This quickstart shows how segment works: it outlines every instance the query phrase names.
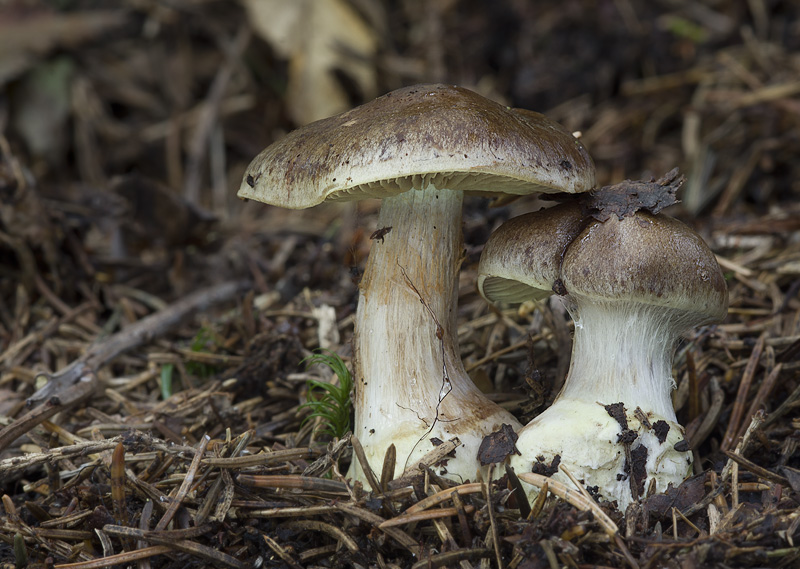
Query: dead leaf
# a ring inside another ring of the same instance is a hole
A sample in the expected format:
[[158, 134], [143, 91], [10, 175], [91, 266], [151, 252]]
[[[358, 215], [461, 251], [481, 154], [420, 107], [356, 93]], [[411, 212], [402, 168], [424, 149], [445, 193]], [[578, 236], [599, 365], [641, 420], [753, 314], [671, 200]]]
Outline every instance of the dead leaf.
[[337, 72], [345, 75], [358, 89], [363, 99], [373, 99], [377, 93], [375, 70], [372, 60], [377, 48], [377, 39], [372, 31], [355, 11], [343, 0], [243, 0], [253, 28], [280, 56], [289, 60], [289, 81], [286, 98], [292, 120], [301, 125], [345, 111], [352, 106], [346, 90], [336, 76]]
[[520, 454], [515, 445], [518, 435], [509, 424], [503, 424], [500, 429], [488, 435], [483, 439], [479, 448], [478, 454], [481, 465], [487, 465], [504, 461], [510, 454]]
[[584, 206], [590, 215], [599, 221], [604, 222], [615, 214], [619, 220], [632, 215], [639, 210], [646, 210], [655, 215], [666, 207], [677, 203], [676, 193], [685, 180], [676, 167], [658, 180], [642, 181], [636, 181], [626, 180], [618, 184], [591, 191], [585, 199]]
[[703, 498], [705, 490], [704, 484], [706, 479], [706, 472], [686, 479], [676, 488], [670, 484], [665, 493], [652, 495], [644, 501], [644, 506], [647, 511], [657, 519], [662, 519], [667, 518], [673, 506], [679, 510], [684, 510], [700, 501]]

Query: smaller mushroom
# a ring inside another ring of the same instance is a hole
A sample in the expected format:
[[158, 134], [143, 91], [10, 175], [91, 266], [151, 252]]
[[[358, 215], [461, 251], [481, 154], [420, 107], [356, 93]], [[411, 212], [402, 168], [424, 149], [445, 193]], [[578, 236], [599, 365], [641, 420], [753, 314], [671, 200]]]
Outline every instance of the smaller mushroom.
[[699, 235], [673, 217], [641, 211], [622, 217], [612, 216], [604, 222], [583, 215], [579, 204], [567, 203], [516, 218], [501, 226], [490, 238], [480, 259], [478, 290], [489, 301], [519, 302], [544, 298], [554, 291], [563, 298], [575, 325], [571, 365], [563, 387], [551, 406], [521, 430], [516, 445], [521, 454], [510, 461], [518, 471], [529, 471], [537, 460], [550, 464], [555, 457], [590, 488], [596, 486], [606, 500], [616, 500], [621, 510], [645, 492], [652, 480], [660, 493], [670, 484], [678, 485], [691, 471], [691, 455], [671, 402], [673, 353], [680, 335], [697, 326], [720, 321], [727, 312], [727, 287], [715, 257]]

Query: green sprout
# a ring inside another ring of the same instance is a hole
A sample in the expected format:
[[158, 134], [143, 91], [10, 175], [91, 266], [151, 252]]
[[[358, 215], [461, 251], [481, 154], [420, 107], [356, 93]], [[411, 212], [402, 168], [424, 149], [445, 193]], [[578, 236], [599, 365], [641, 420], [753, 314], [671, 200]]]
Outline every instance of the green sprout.
[[162, 366], [161, 371], [161, 391], [162, 399], [167, 400], [173, 393], [172, 387], [173, 381], [172, 383], [174, 368], [174, 364], [169, 364], [169, 363]]
[[[202, 352], [206, 350], [209, 345], [218, 345], [214, 331], [206, 327], [201, 327], [198, 332], [192, 340], [190, 347], [192, 352]], [[188, 361], [185, 366], [187, 372], [202, 379], [206, 379], [214, 375], [217, 371], [214, 365], [193, 361]]]
[[350, 393], [353, 387], [353, 379], [342, 358], [330, 350], [319, 349], [317, 353], [304, 359], [307, 368], [316, 364], [324, 364], [331, 368], [338, 378], [338, 385], [322, 381], [311, 379], [307, 380], [308, 393], [307, 402], [299, 407], [311, 409], [311, 414], [303, 420], [303, 424], [317, 417], [321, 418], [323, 424], [318, 431], [341, 439], [350, 429], [350, 417], [352, 405], [350, 398]]

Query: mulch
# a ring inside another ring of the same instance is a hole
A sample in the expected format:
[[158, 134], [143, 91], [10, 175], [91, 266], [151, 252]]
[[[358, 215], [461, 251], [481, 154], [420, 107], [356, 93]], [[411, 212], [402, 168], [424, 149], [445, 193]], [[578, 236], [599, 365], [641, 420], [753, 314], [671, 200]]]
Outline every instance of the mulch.
[[[403, 486], [384, 479], [374, 488], [348, 482], [345, 475], [359, 442], [323, 435], [305, 407], [308, 379], [330, 380], [330, 370], [302, 363], [321, 346], [349, 361], [359, 272], [369, 251], [378, 203], [332, 204], [297, 213], [235, 200], [235, 192], [247, 163], [262, 148], [294, 126], [284, 88], [291, 66], [249, 26], [248, 13], [238, 4], [208, 0], [124, 1], [112, 10], [88, 0], [60, 4], [21, 0], [0, 8], [0, 47], [5, 26], [35, 25], [45, 39], [12, 62], [0, 55], [0, 327], [0, 561], [3, 567], [473, 567], [546, 568], [569, 567], [800, 567], [800, 240], [800, 39], [797, 6], [780, 2], [592, 2], [585, 0], [551, 2], [399, 1], [349, 3], [382, 36], [373, 65], [380, 92], [427, 80], [460, 83], [511, 105], [543, 111], [580, 135], [597, 163], [599, 185], [659, 177], [678, 165], [687, 181], [667, 211], [695, 228], [716, 252], [730, 290], [728, 319], [689, 333], [676, 351], [674, 403], [694, 456], [694, 476], [664, 494], [646, 496], [625, 511], [542, 476], [549, 490], [532, 503], [513, 492], [515, 475], [454, 484], [427, 470]], [[485, 199], [465, 200], [465, 255], [459, 290], [459, 339], [466, 370], [525, 423], [551, 402], [569, 363], [571, 323], [555, 305], [490, 308], [474, 289], [478, 257], [491, 231], [509, 218], [542, 206], [535, 198], [492, 207]], [[17, 118], [36, 106], [25, 82], [42, 66], [68, 60], [72, 70], [67, 109], [42, 116], [45, 132], [66, 133], [39, 148]], [[364, 100], [357, 84], [338, 74], [353, 105]], [[68, 17], [71, 28], [52, 24]]]

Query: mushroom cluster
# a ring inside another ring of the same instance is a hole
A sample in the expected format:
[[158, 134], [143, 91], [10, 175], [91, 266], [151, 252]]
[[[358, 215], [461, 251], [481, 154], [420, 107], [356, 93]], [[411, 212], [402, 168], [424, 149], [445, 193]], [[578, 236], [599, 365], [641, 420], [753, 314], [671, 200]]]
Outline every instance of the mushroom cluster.
[[[374, 242], [360, 285], [354, 337], [355, 429], [372, 469], [380, 474], [386, 450], [394, 444], [398, 463], [403, 469], [413, 465], [440, 441], [458, 442], [453, 456], [437, 466], [437, 473], [459, 480], [474, 479], [479, 466], [477, 455], [482, 438], [506, 424], [521, 427], [512, 415], [487, 399], [468, 377], [459, 355], [456, 326], [457, 278], [463, 252], [461, 216], [463, 193], [524, 195], [535, 192], [584, 192], [594, 186], [594, 164], [580, 143], [564, 128], [538, 113], [508, 108], [462, 88], [444, 85], [420, 85], [397, 90], [348, 112], [301, 127], [264, 150], [247, 168], [238, 196], [288, 208], [307, 208], [328, 200], [383, 199], [378, 225], [381, 238]], [[364, 480], [359, 463], [354, 460], [351, 475]]]
[[488, 301], [518, 302], [544, 298], [554, 292], [562, 298], [574, 322], [574, 340], [568, 376], [553, 404], [520, 431], [517, 447], [521, 454], [510, 459], [515, 470], [528, 473], [539, 462], [551, 468], [560, 461], [574, 476], [623, 508], [654, 486], [661, 493], [671, 484], [678, 485], [691, 471], [691, 456], [669, 394], [674, 387], [672, 359], [678, 338], [692, 327], [720, 321], [727, 312], [727, 288], [717, 261], [701, 237], [681, 222], [662, 213], [655, 215], [643, 210], [623, 216], [611, 215], [604, 223], [584, 214], [578, 203], [567, 203], [512, 219], [492, 233], [480, 260], [478, 288]]

